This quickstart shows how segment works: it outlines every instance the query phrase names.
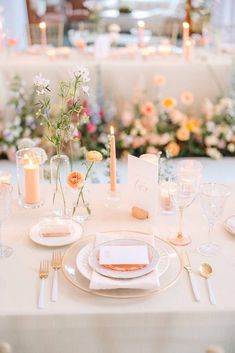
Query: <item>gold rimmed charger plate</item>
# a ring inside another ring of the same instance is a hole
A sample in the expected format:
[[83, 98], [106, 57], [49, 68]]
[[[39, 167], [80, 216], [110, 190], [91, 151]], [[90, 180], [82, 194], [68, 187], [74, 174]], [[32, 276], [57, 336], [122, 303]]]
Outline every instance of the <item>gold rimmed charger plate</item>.
[[[154, 236], [155, 247], [161, 246], [167, 251], [169, 258], [169, 265], [165, 272], [160, 276], [160, 288], [148, 289], [121, 289], [123, 288], [107, 290], [93, 290], [89, 288], [90, 281], [83, 276], [78, 270], [76, 264], [76, 258], [79, 252], [88, 244], [95, 241], [95, 235], [90, 235], [92, 236], [84, 237], [79, 240], [67, 250], [63, 257], [62, 264], [62, 271], [66, 279], [75, 286], [81, 290], [88, 293], [99, 296], [104, 297], [124, 299], [145, 297], [153, 294], [162, 292], [176, 283], [180, 277], [183, 269], [181, 258], [179, 254], [173, 246], [168, 242], [156, 236]], [[107, 242], [108, 240], [109, 234], [116, 234], [122, 236], [128, 236], [139, 239], [141, 234], [149, 236], [152, 234], [135, 231], [127, 231], [123, 230], [121, 231], [115, 231], [103, 232], [101, 233], [107, 235]]]

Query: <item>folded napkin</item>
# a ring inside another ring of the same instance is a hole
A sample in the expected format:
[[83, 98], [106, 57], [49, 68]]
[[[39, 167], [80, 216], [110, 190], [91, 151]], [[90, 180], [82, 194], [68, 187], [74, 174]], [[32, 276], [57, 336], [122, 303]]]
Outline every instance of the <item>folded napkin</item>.
[[[160, 284], [158, 275], [157, 270], [153, 270], [153, 271], [146, 275], [141, 277], [130, 279], [115, 279], [107, 277], [101, 275], [95, 271], [92, 272], [92, 276], [90, 282], [90, 289], [97, 290], [108, 290], [121, 288], [130, 289], [150, 289], [159, 288]], [[96, 236], [94, 246], [95, 247], [105, 242], [120, 239], [130, 239], [132, 236], [126, 236], [114, 234], [108, 234], [97, 233]], [[137, 236], [133, 236], [133, 239], [145, 242], [153, 246], [154, 244], [154, 236], [148, 235], [142, 235]]]
[[67, 220], [65, 220], [54, 218], [47, 218], [40, 222], [40, 235], [44, 237], [63, 237], [71, 235], [72, 228], [71, 227], [71, 222]]

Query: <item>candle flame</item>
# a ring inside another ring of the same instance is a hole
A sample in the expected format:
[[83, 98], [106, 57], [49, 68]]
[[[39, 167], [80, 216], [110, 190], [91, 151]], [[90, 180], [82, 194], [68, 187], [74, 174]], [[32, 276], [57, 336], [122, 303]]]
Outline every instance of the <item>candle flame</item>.
[[145, 28], [145, 22], [141, 20], [137, 22], [139, 28]]
[[39, 28], [42, 29], [46, 29], [46, 23], [44, 22], [40, 22], [39, 24]]
[[189, 23], [187, 22], [183, 22], [182, 26], [184, 27], [182, 28], [188, 29], [189, 27]]
[[113, 135], [114, 135], [114, 128], [111, 124], [110, 129], [110, 134]]
[[190, 47], [192, 44], [191, 39], [190, 41], [189, 39], [185, 41], [185, 45], [188, 47]]

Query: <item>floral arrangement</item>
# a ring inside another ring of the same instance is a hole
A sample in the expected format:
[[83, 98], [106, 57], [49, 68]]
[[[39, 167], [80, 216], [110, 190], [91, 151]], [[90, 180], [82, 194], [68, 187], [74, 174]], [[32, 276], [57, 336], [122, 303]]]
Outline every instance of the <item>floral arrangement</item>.
[[9, 122], [2, 123], [0, 131], [0, 153], [2, 156], [6, 155], [10, 160], [14, 160], [16, 151], [20, 144], [24, 147], [36, 146], [40, 144], [41, 140], [42, 132], [38, 123], [37, 119], [35, 119], [35, 89], [30, 89], [28, 94], [25, 89], [25, 85], [22, 79], [18, 76], [14, 76], [9, 86], [10, 90], [10, 99], [8, 103], [9, 110], [7, 111], [12, 115], [13, 113], [13, 119], [9, 119]]
[[[144, 153], [155, 153], [160, 150], [169, 154], [173, 157], [184, 156], [208, 156], [214, 158], [219, 158], [223, 155], [235, 155], [235, 130], [234, 126], [235, 120], [235, 113], [233, 102], [230, 98], [222, 98], [214, 105], [207, 99], [203, 102], [202, 113], [200, 116], [194, 114], [193, 104], [194, 100], [192, 93], [188, 91], [182, 92], [179, 103], [174, 97], [165, 97], [160, 99], [160, 87], [166, 83], [165, 77], [157, 74], [154, 78], [154, 82], [157, 88], [157, 98], [153, 101], [147, 100], [143, 95], [137, 94], [134, 95], [133, 105], [125, 108], [120, 119], [118, 140], [117, 144], [121, 153], [124, 157], [127, 152], [137, 155]], [[180, 102], [183, 109], [176, 108]]]

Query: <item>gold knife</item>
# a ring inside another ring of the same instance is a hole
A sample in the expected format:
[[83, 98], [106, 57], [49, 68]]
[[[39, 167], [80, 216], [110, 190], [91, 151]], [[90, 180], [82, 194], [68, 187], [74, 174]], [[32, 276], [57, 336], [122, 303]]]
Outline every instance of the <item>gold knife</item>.
[[186, 270], [187, 270], [191, 284], [195, 299], [198, 302], [200, 302], [200, 297], [196, 281], [194, 274], [193, 274], [189, 258], [187, 253], [186, 252], [182, 254], [183, 261], [183, 265]]

